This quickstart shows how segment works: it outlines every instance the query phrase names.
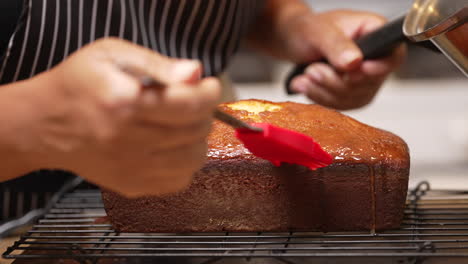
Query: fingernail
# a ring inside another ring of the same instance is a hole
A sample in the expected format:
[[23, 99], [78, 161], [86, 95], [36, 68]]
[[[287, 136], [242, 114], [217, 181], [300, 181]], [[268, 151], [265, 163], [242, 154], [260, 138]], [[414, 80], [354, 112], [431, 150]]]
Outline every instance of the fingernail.
[[317, 82], [321, 82], [323, 80], [323, 76], [320, 72], [312, 70], [308, 71], [307, 70], [307, 74], [311, 77], [312, 77], [313, 80]]
[[340, 59], [342, 64], [342, 65], [347, 66], [352, 64], [357, 61], [361, 59], [361, 55], [359, 52], [351, 50], [350, 50], [343, 52]]
[[192, 81], [195, 79], [200, 79], [201, 77], [201, 64], [197, 61], [189, 60], [186, 60], [177, 62], [173, 65], [172, 72], [172, 78], [176, 81]]

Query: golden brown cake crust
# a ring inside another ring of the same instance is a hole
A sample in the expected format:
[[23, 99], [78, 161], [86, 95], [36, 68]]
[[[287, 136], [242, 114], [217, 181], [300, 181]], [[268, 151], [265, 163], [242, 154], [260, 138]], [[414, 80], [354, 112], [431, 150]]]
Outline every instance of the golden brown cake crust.
[[[186, 190], [177, 194], [160, 197], [147, 197], [136, 199], [127, 199], [111, 192], [103, 191], [103, 197], [107, 213], [116, 229], [125, 232], [157, 232], [282, 231], [325, 231], [386, 229], [398, 227], [402, 219], [409, 173], [409, 157], [407, 145], [398, 137], [388, 132], [365, 125], [338, 112], [316, 105], [307, 105], [295, 103], [274, 103], [257, 100], [248, 100], [220, 106], [222, 110], [248, 122], [263, 122], [290, 129], [312, 136], [320, 145], [334, 157], [334, 163], [330, 166], [313, 171], [301, 166], [287, 164], [277, 167], [266, 161], [251, 155], [234, 136], [234, 130], [223, 123], [215, 122], [208, 140], [209, 149], [207, 164], [195, 175], [191, 186]], [[257, 112], [265, 107], [268, 112]]]
[[[321, 145], [323, 149], [333, 156], [336, 163], [356, 163], [375, 164], [385, 162], [386, 159], [391, 159], [391, 164], [395, 166], [408, 167], [409, 157], [407, 144], [401, 139], [389, 132], [366, 125], [336, 111], [317, 105], [309, 105], [291, 102], [276, 103], [260, 100], [251, 99], [238, 102], [221, 104], [220, 109], [244, 121], [268, 123], [273, 125], [290, 129], [310, 136]], [[208, 156], [210, 160], [249, 158], [255, 159], [233, 135], [234, 130], [225, 124], [215, 120], [212, 131], [208, 139], [209, 149]], [[253, 113], [243, 110], [233, 110], [230, 105], [244, 102], [257, 102], [261, 104], [276, 105], [282, 108], [275, 111]]]

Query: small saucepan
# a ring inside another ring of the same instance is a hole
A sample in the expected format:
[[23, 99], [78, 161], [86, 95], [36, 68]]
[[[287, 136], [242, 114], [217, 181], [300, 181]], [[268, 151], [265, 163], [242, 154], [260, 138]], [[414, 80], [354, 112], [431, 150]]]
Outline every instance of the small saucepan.
[[[400, 17], [390, 22], [381, 28], [357, 40], [356, 43], [363, 53], [365, 59], [376, 59], [388, 55], [395, 47], [403, 42], [408, 41], [414, 42], [427, 48], [441, 50], [468, 78], [468, 0], [415, 0], [410, 10], [406, 16]], [[295, 67], [286, 80], [286, 88], [289, 94], [295, 93], [289, 89], [292, 79], [303, 73], [309, 64], [302, 64]]]
[[468, 74], [468, 0], [415, 0], [413, 5], [404, 22], [403, 31], [404, 35], [413, 41], [418, 42], [429, 40], [437, 46], [467, 77]]

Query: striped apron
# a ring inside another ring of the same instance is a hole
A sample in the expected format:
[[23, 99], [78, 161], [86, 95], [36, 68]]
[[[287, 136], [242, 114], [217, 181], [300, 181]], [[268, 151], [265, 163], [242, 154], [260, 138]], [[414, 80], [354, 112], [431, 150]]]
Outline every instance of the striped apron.
[[[196, 59], [202, 62], [205, 76], [218, 76], [225, 70], [231, 58], [237, 51], [239, 44], [257, 15], [263, 6], [263, 0], [24, 0], [22, 14], [8, 40], [5, 48], [0, 51], [0, 84], [10, 83], [30, 78], [55, 66], [81, 47], [100, 38], [112, 36], [128, 40], [171, 57]], [[33, 178], [42, 177], [36, 173], [7, 183], [0, 184], [0, 221], [21, 215], [34, 207], [39, 207], [45, 200], [36, 188], [53, 186], [45, 181], [34, 182]], [[54, 173], [53, 182], [61, 181], [69, 175], [58, 177]], [[4, 1], [20, 1], [18, 0], [0, 0]]]

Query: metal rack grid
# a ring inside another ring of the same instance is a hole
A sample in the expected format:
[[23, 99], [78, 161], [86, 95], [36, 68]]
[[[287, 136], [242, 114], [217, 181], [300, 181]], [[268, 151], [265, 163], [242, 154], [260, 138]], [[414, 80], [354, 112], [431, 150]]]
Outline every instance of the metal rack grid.
[[226, 258], [241, 258], [245, 261], [258, 258], [266, 258], [285, 263], [307, 263], [303, 259], [345, 259], [348, 264], [350, 259], [360, 259], [359, 263], [363, 263], [363, 259], [382, 260], [389, 259], [398, 260], [398, 263], [420, 263], [431, 258], [440, 259], [461, 259], [465, 264], [468, 260], [468, 192], [431, 190], [428, 183], [423, 182], [415, 189], [409, 192], [404, 222], [400, 229], [373, 234], [364, 232], [339, 233], [256, 233], [180, 234], [139, 234], [117, 233], [106, 221], [99, 190], [89, 190], [75, 189], [67, 193], [23, 236], [2, 255], [6, 259], [73, 259], [79, 263], [99, 263], [104, 259], [139, 259], [182, 258], [201, 259], [202, 263], [213, 263]]

